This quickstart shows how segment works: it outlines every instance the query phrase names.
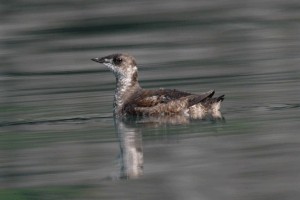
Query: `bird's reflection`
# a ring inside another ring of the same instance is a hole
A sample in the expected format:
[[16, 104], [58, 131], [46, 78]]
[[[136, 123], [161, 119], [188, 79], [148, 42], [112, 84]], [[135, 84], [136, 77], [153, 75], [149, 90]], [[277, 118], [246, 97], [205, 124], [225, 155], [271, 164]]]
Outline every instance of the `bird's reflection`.
[[143, 173], [143, 165], [144, 163], [143, 154], [142, 137], [141, 130], [136, 127], [130, 125], [128, 120], [125, 120], [115, 119], [115, 123], [118, 136], [119, 140], [120, 150], [120, 178], [123, 179], [136, 178], [142, 175]]
[[143, 128], [148, 127], [157, 127], [168, 124], [174, 125], [181, 124], [188, 124], [192, 122], [195, 122], [204, 120], [223, 121], [225, 120], [219, 111], [218, 113], [213, 115], [208, 115], [194, 116], [194, 117], [182, 115], [147, 117], [137, 117], [115, 118], [115, 125], [117, 133], [119, 139], [120, 151], [120, 174], [119, 178], [124, 179], [128, 179], [137, 178], [143, 175], [144, 161], [143, 149], [142, 136], [142, 132]]

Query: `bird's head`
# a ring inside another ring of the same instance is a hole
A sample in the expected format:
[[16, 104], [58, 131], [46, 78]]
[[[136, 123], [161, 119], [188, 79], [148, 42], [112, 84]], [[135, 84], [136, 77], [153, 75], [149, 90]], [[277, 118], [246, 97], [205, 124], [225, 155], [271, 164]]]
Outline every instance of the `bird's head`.
[[127, 54], [113, 54], [100, 58], [96, 58], [90, 59], [96, 62], [101, 63], [105, 65], [114, 73], [117, 78], [126, 78], [130, 77], [134, 75], [137, 76], [137, 65], [135, 60], [134, 57], [131, 56]]

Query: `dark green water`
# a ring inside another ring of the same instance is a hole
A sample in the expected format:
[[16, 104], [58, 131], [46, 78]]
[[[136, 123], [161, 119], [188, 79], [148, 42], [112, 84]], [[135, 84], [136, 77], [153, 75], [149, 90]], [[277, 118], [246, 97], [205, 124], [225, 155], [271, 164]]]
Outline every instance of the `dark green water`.
[[[298, 199], [300, 194], [300, 113], [300, 55], [300, 3], [292, 0], [282, 1], [194, 1], [181, 1], [7, 1], [1, 6], [0, 101], [0, 199], [26, 200], [31, 199], [228, 199], [290, 199]], [[135, 56], [138, 62], [140, 84], [146, 88], [174, 88], [195, 93], [215, 89], [218, 95], [227, 94], [221, 110], [225, 120], [221, 121], [207, 120], [194, 120], [177, 123], [158, 118], [153, 122], [138, 121], [120, 122], [115, 128], [112, 113], [112, 105], [115, 78], [106, 68], [91, 61], [92, 57], [103, 56], [118, 52], [126, 52]]]

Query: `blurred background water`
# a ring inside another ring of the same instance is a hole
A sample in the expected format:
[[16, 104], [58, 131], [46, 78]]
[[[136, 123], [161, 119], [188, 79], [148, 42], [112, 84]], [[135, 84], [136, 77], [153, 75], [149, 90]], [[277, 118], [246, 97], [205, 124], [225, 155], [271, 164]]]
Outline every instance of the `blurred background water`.
[[[12, 0], [1, 2], [0, 57], [0, 199], [207, 199], [298, 199], [300, 194], [300, 161], [299, 108], [300, 86], [299, 82], [300, 40], [300, 2], [292, 0], [281, 1], [277, 0], [247, 1], [228, 0], [174, 1], [88, 1], [72, 0], [58, 1]], [[175, 88], [197, 94], [214, 88], [219, 95], [227, 94], [222, 109], [225, 121], [200, 120], [182, 124], [154, 123], [123, 123], [121, 129], [130, 133], [128, 138], [121, 138], [115, 128], [112, 113], [112, 103], [115, 78], [105, 67], [92, 62], [91, 58], [124, 51], [135, 56], [139, 66], [139, 77], [141, 85], [146, 88]], [[124, 146], [129, 139], [137, 148], [143, 166], [139, 166], [142, 174], [134, 179], [120, 180], [124, 169], [120, 163]]]

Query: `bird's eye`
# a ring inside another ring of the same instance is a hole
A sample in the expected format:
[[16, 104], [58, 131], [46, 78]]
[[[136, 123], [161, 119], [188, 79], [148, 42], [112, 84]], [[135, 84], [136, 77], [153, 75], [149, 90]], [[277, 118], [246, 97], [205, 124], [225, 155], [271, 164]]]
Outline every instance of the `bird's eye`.
[[118, 57], [115, 57], [117, 58], [113, 58], [115, 59], [113, 60], [116, 65], [118, 65], [123, 61], [122, 58]]

